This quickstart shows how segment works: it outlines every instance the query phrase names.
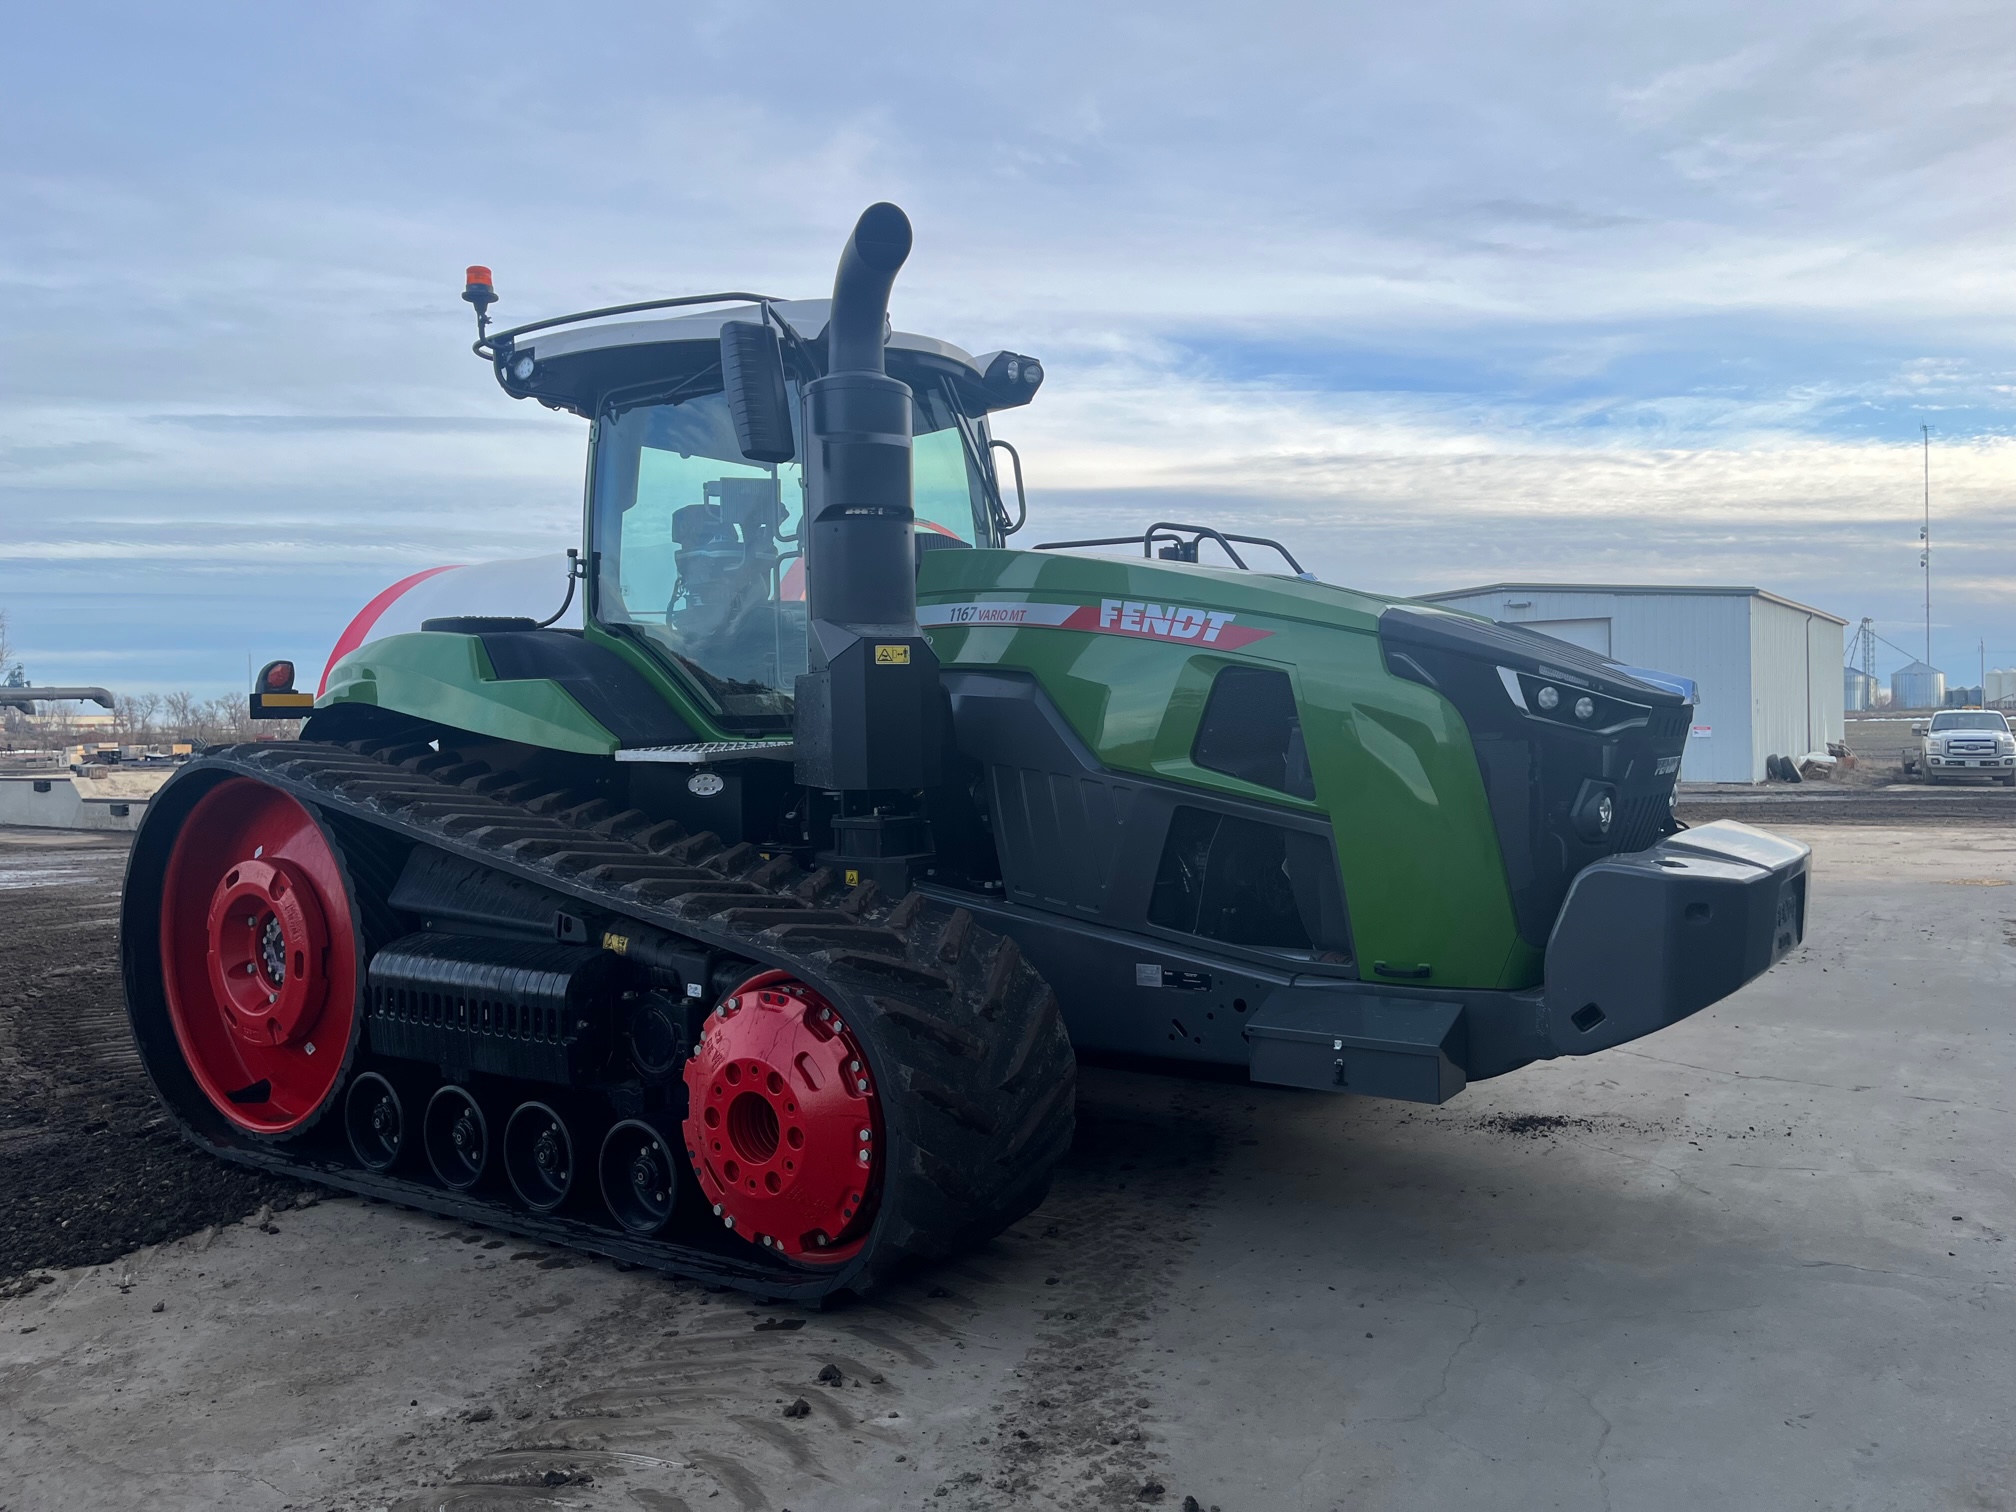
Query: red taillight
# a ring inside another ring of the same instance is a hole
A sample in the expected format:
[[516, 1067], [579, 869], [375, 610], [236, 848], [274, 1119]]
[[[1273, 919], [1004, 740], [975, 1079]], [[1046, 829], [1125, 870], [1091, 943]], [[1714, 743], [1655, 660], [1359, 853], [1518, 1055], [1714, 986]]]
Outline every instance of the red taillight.
[[279, 660], [268, 663], [261, 671], [257, 682], [262, 692], [285, 692], [292, 691], [295, 679], [295, 667], [291, 661]]

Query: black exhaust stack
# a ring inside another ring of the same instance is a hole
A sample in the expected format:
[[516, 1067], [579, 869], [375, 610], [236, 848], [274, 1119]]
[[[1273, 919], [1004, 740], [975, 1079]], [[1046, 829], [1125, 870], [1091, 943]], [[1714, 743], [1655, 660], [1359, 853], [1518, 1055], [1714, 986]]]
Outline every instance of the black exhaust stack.
[[845, 793], [911, 791], [937, 782], [940, 776], [944, 713], [938, 665], [916, 622], [911, 390], [884, 370], [889, 291], [913, 244], [909, 218], [894, 204], [877, 203], [863, 213], [839, 260], [827, 333], [827, 375], [804, 386], [808, 492], [806, 558], [810, 669], [796, 683], [796, 779], [805, 786]]

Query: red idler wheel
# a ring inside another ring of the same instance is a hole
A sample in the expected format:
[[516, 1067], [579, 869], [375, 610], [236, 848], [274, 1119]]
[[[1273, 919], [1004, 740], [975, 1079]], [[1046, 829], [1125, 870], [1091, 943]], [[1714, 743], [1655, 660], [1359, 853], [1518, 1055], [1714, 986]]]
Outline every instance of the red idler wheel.
[[356, 1016], [357, 971], [353, 921], [341, 864], [312, 814], [292, 797], [251, 778], [231, 778], [197, 801], [177, 832], [164, 875], [161, 909], [161, 957], [169, 1016], [185, 1062], [209, 1101], [232, 1123], [251, 1132], [275, 1136], [303, 1128], [326, 1106], [344, 1070]]
[[722, 1001], [708, 1020], [684, 1073], [690, 1112], [682, 1127], [688, 1155], [707, 1199], [731, 1232], [796, 1261], [815, 1264], [844, 1261], [860, 1250], [875, 1196], [884, 1131], [874, 1076], [854, 1034], [820, 995], [780, 970], [754, 976]]

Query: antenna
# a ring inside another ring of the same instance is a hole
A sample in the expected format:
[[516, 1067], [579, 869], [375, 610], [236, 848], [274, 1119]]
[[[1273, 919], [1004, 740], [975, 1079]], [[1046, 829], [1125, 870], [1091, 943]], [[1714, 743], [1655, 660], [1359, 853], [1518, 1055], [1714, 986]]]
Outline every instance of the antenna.
[[1924, 571], [1925, 665], [1931, 667], [1931, 594], [1929, 514], [1929, 425], [1921, 424], [1923, 440], [1924, 514], [1921, 530], [1921, 567]]

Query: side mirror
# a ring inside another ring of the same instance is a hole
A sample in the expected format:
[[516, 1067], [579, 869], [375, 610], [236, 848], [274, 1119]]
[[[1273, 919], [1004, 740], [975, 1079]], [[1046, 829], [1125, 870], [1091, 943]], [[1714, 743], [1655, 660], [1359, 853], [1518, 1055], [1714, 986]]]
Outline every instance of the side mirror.
[[1929, 726], [1920, 724], [1911, 726], [1911, 733], [1915, 736], [1926, 736], [1929, 732]]
[[750, 322], [727, 322], [720, 331], [720, 354], [724, 387], [741, 453], [751, 461], [776, 464], [792, 460], [796, 454], [781, 348], [776, 332], [769, 325]]

